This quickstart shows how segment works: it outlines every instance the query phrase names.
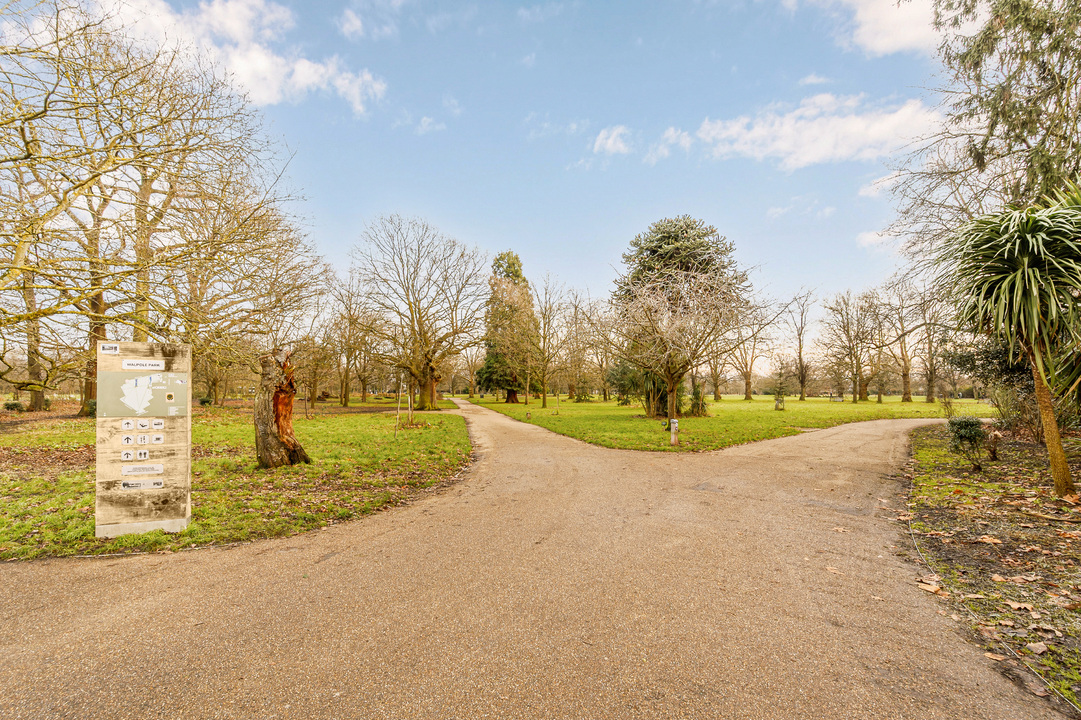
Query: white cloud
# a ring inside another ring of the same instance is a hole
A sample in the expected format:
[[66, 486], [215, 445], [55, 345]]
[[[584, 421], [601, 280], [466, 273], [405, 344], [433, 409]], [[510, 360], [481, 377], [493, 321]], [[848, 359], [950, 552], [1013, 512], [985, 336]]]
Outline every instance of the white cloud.
[[[893, 0], [801, 0], [805, 3], [840, 11], [846, 18], [842, 39], [843, 44], [856, 46], [873, 55], [882, 55], [905, 51], [915, 51], [930, 54], [938, 47], [939, 37], [932, 26], [933, 16], [932, 0], [907, 0], [900, 2]], [[795, 9], [797, 2], [793, 0], [782, 0], [782, 4], [789, 9]]]
[[801, 86], [825, 84], [832, 82], [831, 79], [812, 73], [799, 80], [799, 85]]
[[524, 66], [528, 68], [534, 67], [536, 62], [536, 54], [535, 52], [523, 57], [521, 61]]
[[351, 7], [343, 11], [339, 24], [344, 34], [352, 39], [345, 29], [345, 24], [348, 17], [354, 18], [358, 32], [355, 37], [361, 37], [361, 34], [371, 40], [378, 40], [395, 37], [399, 34], [398, 23], [405, 0], [352, 0]]
[[517, 14], [520, 20], [524, 23], [539, 23], [555, 17], [561, 14], [564, 8], [563, 3], [549, 3], [542, 5], [535, 5], [527, 8], [523, 7], [518, 9]]
[[[836, 212], [836, 208], [832, 206], [820, 206], [820, 201], [813, 193], [791, 197], [788, 204], [783, 206], [773, 206], [767, 209], [766, 214], [767, 219], [774, 220], [786, 215], [801, 218], [813, 217], [819, 220], [828, 219]], [[806, 222], [805, 219], [799, 222]]]
[[[369, 70], [351, 71], [336, 54], [319, 60], [309, 58], [284, 43], [285, 34], [295, 26], [292, 11], [272, 0], [209, 0], [182, 12], [175, 11], [164, 0], [101, 0], [103, 11], [111, 13], [135, 33], [150, 41], [186, 44], [198, 48], [220, 62], [255, 105], [266, 105], [289, 101], [299, 101], [312, 92], [321, 91], [332, 92], [347, 102], [357, 116], [364, 114], [371, 102], [380, 99], [386, 91], [386, 83], [375, 77]], [[355, 27], [349, 26], [353, 32], [361, 32], [360, 17], [347, 10], [342, 16], [342, 22], [356, 20]]]
[[348, 39], [358, 39], [364, 36], [364, 24], [359, 16], [351, 8], [346, 8], [339, 19], [338, 24], [339, 28], [344, 36]]
[[659, 142], [652, 145], [644, 158], [644, 162], [650, 165], [654, 165], [662, 159], [669, 157], [672, 148], [677, 146], [686, 152], [689, 151], [694, 141], [690, 134], [674, 127], [668, 127]]
[[444, 130], [446, 127], [445, 123], [435, 121], [433, 118], [424, 116], [417, 125], [415, 131], [417, 135], [424, 135], [433, 132]]
[[454, 116], [456, 117], [461, 115], [463, 111], [459, 102], [450, 94], [448, 93], [443, 96], [443, 107]]
[[523, 123], [528, 129], [527, 138], [531, 141], [546, 137], [559, 135], [574, 136], [584, 132], [589, 128], [590, 124], [588, 120], [576, 120], [563, 124], [552, 122], [547, 114], [542, 118], [536, 113], [531, 113], [524, 119]]
[[856, 241], [859, 246], [867, 248], [869, 247], [884, 248], [893, 244], [896, 239], [896, 236], [880, 231], [869, 231], [862, 232], [857, 235]]
[[593, 152], [596, 154], [605, 154], [609, 155], [618, 154], [629, 154], [631, 150], [625, 138], [629, 133], [629, 129], [625, 126], [621, 125], [606, 127], [600, 131], [593, 145]]
[[769, 158], [778, 159], [785, 170], [793, 170], [815, 164], [846, 161], [870, 161], [893, 154], [913, 139], [931, 129], [938, 121], [938, 114], [918, 100], [909, 100], [898, 106], [866, 108], [863, 96], [840, 96], [821, 94], [803, 100], [797, 108], [786, 111], [780, 106], [770, 106], [753, 117], [744, 116], [729, 120], [704, 119], [696, 136], [710, 147], [714, 158], [741, 156], [762, 160]]

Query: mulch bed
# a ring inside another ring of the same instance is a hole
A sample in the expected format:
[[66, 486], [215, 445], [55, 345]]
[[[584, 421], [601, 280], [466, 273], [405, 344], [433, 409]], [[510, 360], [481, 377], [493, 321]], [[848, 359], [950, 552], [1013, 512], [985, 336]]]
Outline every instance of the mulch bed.
[[[942, 598], [949, 616], [971, 628], [971, 637], [1002, 672], [1035, 694], [1045, 698], [1068, 716], [1081, 718], [1081, 602], [1081, 498], [1055, 498], [1044, 448], [1022, 437], [1008, 436], [1000, 446], [1000, 461], [984, 461], [981, 472], [972, 471], [971, 463], [947, 451], [947, 434], [943, 425], [918, 429], [913, 435], [913, 458], [903, 474], [910, 484], [908, 512], [898, 517], [912, 536], [924, 566], [914, 579], [921, 588]], [[1081, 458], [1070, 462], [1076, 481], [1081, 485]]]

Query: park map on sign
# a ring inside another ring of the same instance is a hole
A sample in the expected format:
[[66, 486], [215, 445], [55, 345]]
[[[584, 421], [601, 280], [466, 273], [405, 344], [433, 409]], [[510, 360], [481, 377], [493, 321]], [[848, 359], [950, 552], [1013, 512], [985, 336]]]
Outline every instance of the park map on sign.
[[[101, 373], [101, 375], [117, 376], [108, 379], [113, 382], [101, 383], [98, 400], [100, 417], [150, 416], [155, 417], [184, 416], [188, 414], [188, 390], [184, 374], [174, 373], [133, 374], [129, 372]], [[118, 387], [112, 393], [102, 391]]]

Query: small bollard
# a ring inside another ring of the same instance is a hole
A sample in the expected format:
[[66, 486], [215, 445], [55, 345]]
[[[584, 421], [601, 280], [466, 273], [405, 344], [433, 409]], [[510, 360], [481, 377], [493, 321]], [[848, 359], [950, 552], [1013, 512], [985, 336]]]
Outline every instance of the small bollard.
[[678, 439], [678, 419], [671, 419], [670, 424], [671, 435], [670, 444], [674, 446], [679, 444]]
[[531, 412], [527, 411], [526, 416], [526, 420], [531, 419]]

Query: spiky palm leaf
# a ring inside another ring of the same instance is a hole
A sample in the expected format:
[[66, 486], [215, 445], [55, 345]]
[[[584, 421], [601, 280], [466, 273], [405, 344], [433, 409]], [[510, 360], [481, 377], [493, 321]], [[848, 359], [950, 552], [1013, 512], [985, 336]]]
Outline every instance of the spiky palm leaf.
[[935, 263], [954, 294], [961, 324], [1004, 340], [1015, 355], [1024, 355], [1036, 363], [1041, 374], [1047, 379], [1051, 352], [1060, 344], [1069, 345], [1080, 336], [1078, 298], [1081, 293], [1081, 191], [1073, 187], [1070, 193], [1062, 193], [1044, 207], [1012, 209], [1000, 213], [978, 217], [967, 224], [942, 247], [935, 257]]

